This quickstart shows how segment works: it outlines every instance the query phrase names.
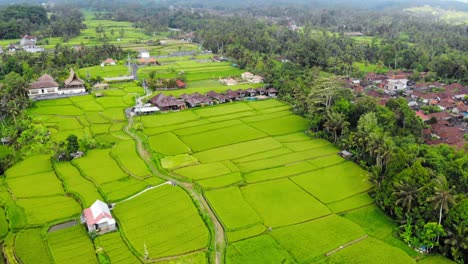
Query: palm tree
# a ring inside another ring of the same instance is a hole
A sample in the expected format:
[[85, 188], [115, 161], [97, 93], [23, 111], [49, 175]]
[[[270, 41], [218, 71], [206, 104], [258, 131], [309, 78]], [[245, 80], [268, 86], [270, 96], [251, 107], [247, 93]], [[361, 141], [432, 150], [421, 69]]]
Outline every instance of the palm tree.
[[406, 210], [408, 212], [411, 210], [413, 201], [416, 200], [418, 189], [415, 185], [407, 181], [399, 181], [394, 184], [394, 187], [398, 190], [393, 193], [398, 199], [396, 200], [396, 204], [399, 205], [401, 204]]
[[452, 255], [455, 260], [463, 262], [463, 250], [464, 250], [468, 249], [468, 230], [464, 224], [463, 222], [462, 222], [457, 225], [455, 224], [452, 225], [453, 229], [447, 229], [447, 234], [448, 236], [444, 241], [445, 244], [450, 246], [450, 250]]
[[[441, 225], [442, 219], [443, 211], [448, 212], [450, 207], [456, 203], [456, 192], [454, 187], [450, 187], [445, 176], [438, 176], [434, 181], [434, 194], [427, 199], [428, 201], [433, 203], [435, 209], [439, 209], [439, 219], [438, 224]], [[439, 235], [436, 240], [439, 241]]]
[[334, 142], [335, 144], [338, 138], [338, 132], [343, 130], [347, 123], [343, 115], [339, 113], [331, 111], [330, 110], [327, 114], [327, 120], [324, 124], [325, 128], [329, 131], [333, 131], [334, 138]]

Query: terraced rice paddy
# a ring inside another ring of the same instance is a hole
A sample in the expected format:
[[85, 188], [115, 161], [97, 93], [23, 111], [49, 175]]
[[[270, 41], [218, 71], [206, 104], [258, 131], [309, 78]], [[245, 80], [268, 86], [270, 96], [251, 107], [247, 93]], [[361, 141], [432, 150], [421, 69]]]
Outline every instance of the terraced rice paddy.
[[[371, 188], [367, 173], [355, 164], [338, 156], [339, 151], [327, 141], [309, 138], [304, 132], [308, 127], [308, 122], [290, 111], [289, 106], [277, 100], [229, 103], [222, 105], [134, 118], [134, 127], [138, 128], [146, 150], [157, 166], [161, 166], [164, 173], [195, 185], [223, 226], [226, 243], [225, 263], [412, 263], [416, 254], [393, 236], [394, 223], [375, 207], [367, 193]], [[139, 156], [135, 141], [122, 131], [126, 123], [123, 108], [132, 104], [131, 95], [143, 92], [130, 84], [113, 86], [102, 99], [89, 96], [39, 102], [31, 111], [35, 121], [51, 129], [53, 140], [62, 140], [74, 133], [81, 139], [94, 137], [101, 147], [89, 150], [84, 157], [68, 162], [52, 163], [49, 155], [31, 156], [7, 171], [0, 198], [10, 205], [0, 212], [7, 217], [1, 223], [9, 223], [9, 227], [17, 231], [14, 241], [15, 254], [24, 263], [96, 263], [108, 260], [112, 263], [140, 263], [151, 261], [162, 263], [211, 263], [215, 239], [206, 215], [200, 215], [199, 204], [194, 203], [191, 196], [180, 187], [163, 184], [164, 180], [154, 176], [148, 164]], [[48, 233], [44, 230], [54, 223], [79, 218], [82, 210], [98, 199], [115, 204], [112, 213], [118, 222], [119, 231], [97, 237], [93, 242], [88, 236], [83, 226], [79, 225]], [[345, 248], [327, 256], [325, 254], [349, 243]]]
[[[371, 244], [371, 257], [361, 257], [373, 264], [394, 256], [396, 261], [413, 261], [406, 246], [396, 243], [389, 230], [393, 228], [390, 220], [384, 216], [385, 222], [379, 222], [386, 231], [380, 236], [362, 222], [371, 220], [352, 213], [372, 207], [372, 200], [367, 193], [372, 186], [368, 181], [368, 173], [355, 164], [338, 156], [339, 151], [328, 142], [320, 139], [311, 139], [303, 133], [308, 127], [308, 121], [291, 113], [286, 105], [276, 100], [236, 103], [139, 118], [139, 122], [148, 138], [148, 145], [161, 162], [162, 166], [177, 176], [199, 185], [210, 205], [220, 220], [225, 230], [228, 246], [226, 253], [226, 263], [342, 263], [364, 263], [354, 261], [353, 256], [360, 253], [364, 245]], [[324, 255], [350, 242], [346, 249], [327, 257]], [[380, 250], [386, 251], [382, 256], [372, 256]], [[345, 212], [345, 218], [339, 214]]]

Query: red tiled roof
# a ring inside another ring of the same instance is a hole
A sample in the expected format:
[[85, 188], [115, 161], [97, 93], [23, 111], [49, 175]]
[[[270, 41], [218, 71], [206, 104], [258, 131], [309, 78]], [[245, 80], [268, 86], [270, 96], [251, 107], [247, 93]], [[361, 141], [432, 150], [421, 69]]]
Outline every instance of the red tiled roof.
[[423, 121], [426, 121], [430, 119], [429, 117], [424, 114], [424, 113], [420, 111], [417, 111], [415, 112], [416, 116], [420, 117]]

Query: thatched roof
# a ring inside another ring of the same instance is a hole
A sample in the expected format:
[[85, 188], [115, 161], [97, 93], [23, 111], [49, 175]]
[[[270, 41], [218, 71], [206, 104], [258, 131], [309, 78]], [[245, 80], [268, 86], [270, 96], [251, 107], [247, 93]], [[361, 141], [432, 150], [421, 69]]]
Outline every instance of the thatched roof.
[[57, 87], [59, 86], [57, 82], [49, 75], [47, 74], [43, 74], [38, 80], [30, 85], [30, 89], [37, 89], [48, 88]]
[[70, 76], [64, 81], [65, 85], [65, 86], [69, 86], [84, 85], [84, 83], [77, 75], [72, 68], [70, 71]]

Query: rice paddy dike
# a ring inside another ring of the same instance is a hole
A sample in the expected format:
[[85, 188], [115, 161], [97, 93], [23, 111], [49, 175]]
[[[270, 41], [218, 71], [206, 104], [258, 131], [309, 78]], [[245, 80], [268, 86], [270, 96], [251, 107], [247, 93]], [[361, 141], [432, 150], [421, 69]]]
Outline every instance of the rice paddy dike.
[[[36, 123], [46, 125], [53, 141], [62, 141], [71, 134], [94, 139], [104, 147], [88, 151], [84, 157], [68, 162], [52, 162], [50, 152], [27, 157], [7, 171], [0, 187], [0, 236], [4, 237], [3, 250], [9, 263], [128, 263], [332, 263], [415, 263], [420, 256], [393, 235], [397, 225], [375, 206], [368, 193], [372, 187], [368, 180], [368, 173], [355, 164], [338, 156], [339, 150], [325, 140], [311, 138], [304, 133], [309, 127], [309, 121], [292, 113], [290, 105], [275, 99], [260, 101], [242, 101], [159, 114], [126, 118], [124, 109], [134, 106], [137, 97], [144, 96], [143, 88], [131, 82], [111, 84], [109, 90], [99, 91], [103, 97], [90, 95], [35, 102], [29, 111]], [[184, 69], [188, 78], [188, 89], [163, 92], [169, 94], [215, 91], [220, 92], [229, 89], [217, 82], [216, 78], [239, 74], [239, 69], [226, 64], [203, 61], [203, 57], [194, 58], [169, 58], [157, 69], [161, 75]], [[99, 236], [92, 240], [82, 224], [48, 232], [51, 226], [79, 218], [83, 209], [88, 207], [97, 199], [116, 205], [111, 211], [118, 224], [118, 231]], [[231, 89], [247, 89], [250, 85], [243, 85]], [[162, 184], [171, 179], [176, 185]], [[142, 75], [149, 70], [142, 67]]]

